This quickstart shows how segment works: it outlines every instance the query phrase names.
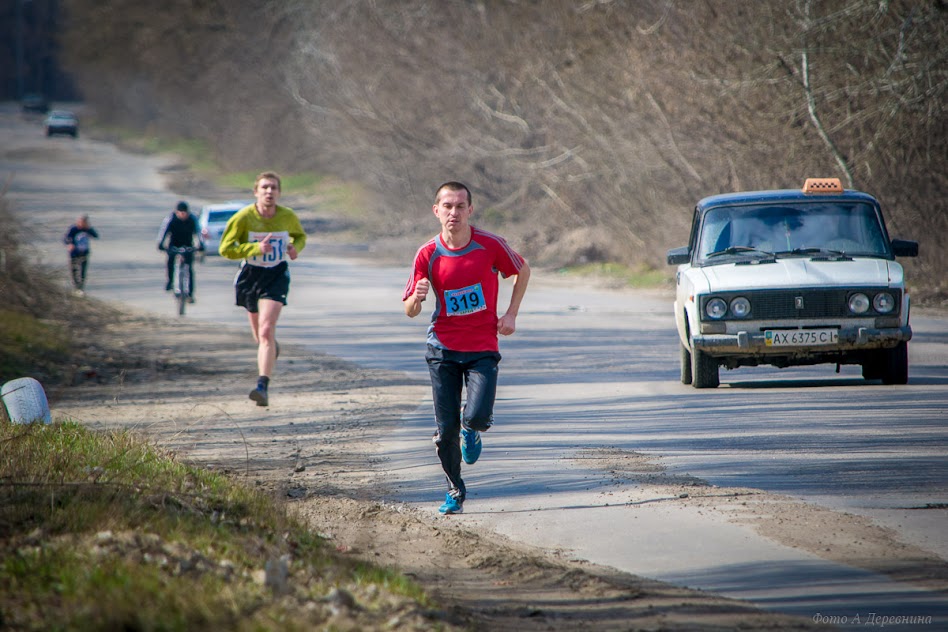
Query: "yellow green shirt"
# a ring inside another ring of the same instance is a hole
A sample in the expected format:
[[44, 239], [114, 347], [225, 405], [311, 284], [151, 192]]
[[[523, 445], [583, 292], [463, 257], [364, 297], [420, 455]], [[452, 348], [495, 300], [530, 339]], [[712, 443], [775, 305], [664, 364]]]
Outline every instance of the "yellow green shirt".
[[[237, 212], [228, 222], [220, 241], [219, 251], [220, 255], [229, 259], [246, 259], [248, 264], [265, 267], [272, 267], [287, 259], [286, 249], [291, 242], [298, 253], [306, 246], [306, 235], [295, 213], [290, 208], [277, 205], [275, 215], [270, 218], [261, 217], [254, 203]], [[260, 250], [259, 242], [268, 234], [272, 234], [271, 242], [274, 246], [274, 251], [265, 255]]]

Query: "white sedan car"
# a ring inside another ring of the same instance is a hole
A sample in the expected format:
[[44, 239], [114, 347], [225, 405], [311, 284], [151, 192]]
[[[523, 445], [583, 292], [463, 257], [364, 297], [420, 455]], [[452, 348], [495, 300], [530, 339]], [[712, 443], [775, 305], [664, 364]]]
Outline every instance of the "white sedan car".
[[674, 310], [680, 341], [681, 382], [700, 389], [719, 386], [719, 369], [763, 365], [782, 367], [821, 364], [859, 364], [866, 379], [878, 379], [887, 384], [906, 384], [908, 377], [909, 297], [905, 289], [903, 270], [895, 256], [918, 256], [918, 242], [889, 238], [878, 201], [866, 193], [843, 189], [838, 179], [808, 179], [802, 190], [759, 191], [717, 195], [702, 199], [695, 208], [689, 246], [669, 250], [667, 263], [678, 266]]
[[205, 254], [217, 255], [222, 235], [229, 219], [241, 209], [253, 203], [249, 201], [231, 201], [227, 202], [202, 206], [199, 222], [201, 238], [205, 246]]

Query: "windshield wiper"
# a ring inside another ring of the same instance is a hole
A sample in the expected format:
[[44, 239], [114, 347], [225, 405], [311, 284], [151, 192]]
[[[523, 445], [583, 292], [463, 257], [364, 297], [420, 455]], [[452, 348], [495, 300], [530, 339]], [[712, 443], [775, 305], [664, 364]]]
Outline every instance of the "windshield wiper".
[[706, 255], [705, 258], [709, 258], [726, 255], [733, 255], [738, 254], [753, 253], [769, 257], [775, 257], [774, 253], [747, 246], [732, 246], [722, 250], [713, 252]]
[[817, 247], [806, 247], [804, 248], [796, 248], [786, 251], [780, 251], [775, 254], [780, 255], [823, 255], [828, 257], [845, 258], [851, 258], [848, 254], [842, 251]]

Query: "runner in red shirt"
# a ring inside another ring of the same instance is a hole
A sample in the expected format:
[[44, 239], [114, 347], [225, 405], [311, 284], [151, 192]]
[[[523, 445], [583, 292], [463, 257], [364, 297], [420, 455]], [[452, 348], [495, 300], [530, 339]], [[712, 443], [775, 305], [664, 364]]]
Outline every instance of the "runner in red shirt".
[[[449, 486], [445, 502], [438, 510], [444, 514], [462, 513], [466, 491], [461, 475], [461, 460], [473, 465], [481, 451], [481, 434], [492, 425], [500, 356], [497, 335], [512, 335], [516, 329], [516, 318], [529, 281], [530, 269], [525, 259], [508, 246], [503, 238], [470, 225], [469, 220], [474, 210], [470, 190], [460, 182], [447, 182], [437, 189], [433, 211], [441, 223], [441, 232], [417, 251], [412, 272], [403, 295], [404, 312], [410, 317], [418, 316], [430, 291], [437, 299], [428, 333], [426, 359], [431, 377], [437, 430], [433, 439]], [[510, 304], [503, 316], [497, 317], [498, 274], [514, 278]], [[461, 411], [462, 388], [467, 385], [466, 403]]]

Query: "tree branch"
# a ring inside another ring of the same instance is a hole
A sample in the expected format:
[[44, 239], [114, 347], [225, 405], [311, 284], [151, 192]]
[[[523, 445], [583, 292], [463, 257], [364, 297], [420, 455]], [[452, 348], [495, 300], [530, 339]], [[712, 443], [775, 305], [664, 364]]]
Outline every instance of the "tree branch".
[[810, 18], [810, 0], [805, 3], [805, 15], [804, 34], [801, 58], [801, 71], [803, 86], [806, 98], [807, 108], [810, 118], [820, 137], [828, 147], [846, 177], [848, 188], [854, 188], [854, 181], [851, 169], [847, 162], [825, 130], [817, 112], [816, 101], [810, 81], [808, 50], [805, 34], [809, 28]]

